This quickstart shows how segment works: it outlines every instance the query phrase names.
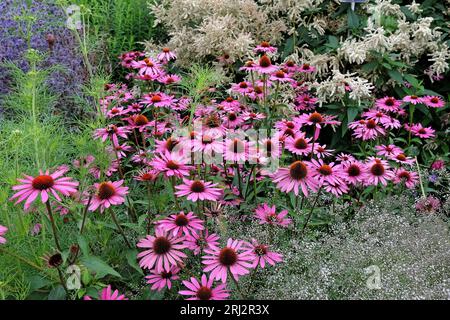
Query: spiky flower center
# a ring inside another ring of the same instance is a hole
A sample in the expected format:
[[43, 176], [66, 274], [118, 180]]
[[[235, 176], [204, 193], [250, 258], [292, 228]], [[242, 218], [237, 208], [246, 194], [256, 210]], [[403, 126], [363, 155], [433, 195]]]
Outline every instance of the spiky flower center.
[[433, 103], [438, 103], [439, 101], [440, 100], [436, 97], [434, 97], [429, 100]]
[[414, 100], [418, 99], [418, 96], [414, 95], [413, 94], [410, 98]]
[[165, 237], [164, 236], [160, 236], [155, 239], [153, 243], [153, 250], [156, 254], [160, 255], [165, 254], [169, 252], [172, 246], [170, 241]]
[[166, 47], [162, 48], [162, 51], [165, 53], [169, 53], [170, 52], [170, 48]]
[[310, 121], [314, 123], [319, 123], [323, 122], [323, 118], [321, 114], [317, 112], [312, 113], [309, 117], [309, 121]]
[[318, 172], [322, 175], [327, 176], [332, 174], [332, 169], [329, 165], [325, 164], [322, 165], [318, 168]]
[[209, 288], [205, 286], [201, 286], [197, 291], [196, 296], [199, 300], [210, 300], [210, 299], [212, 296], [212, 290]]
[[354, 177], [359, 176], [361, 172], [360, 167], [354, 164], [348, 167], [347, 172], [349, 176]]
[[399, 178], [405, 180], [409, 180], [411, 177], [412, 176], [408, 173], [410, 172], [404, 171], [403, 171], [399, 174]]
[[175, 219], [175, 223], [177, 226], [182, 227], [187, 226], [189, 223], [189, 221], [185, 214], [178, 214], [176, 218]]
[[371, 119], [366, 122], [366, 126], [368, 129], [372, 129], [376, 128], [376, 122], [373, 120]]
[[54, 179], [49, 175], [42, 175], [35, 177], [32, 181], [32, 186], [34, 189], [41, 190], [45, 190], [51, 188], [54, 184]]
[[172, 160], [170, 160], [166, 163], [166, 167], [170, 169], [171, 170], [176, 170], [180, 168], [179, 164]]
[[266, 48], [270, 47], [270, 43], [266, 41], [262, 41], [260, 45], [261, 47]]
[[228, 120], [233, 121], [235, 121], [237, 119], [237, 115], [234, 113], [232, 112], [228, 114]]
[[151, 99], [151, 100], [153, 103], [157, 103], [162, 101], [162, 97], [159, 95], [153, 95]]
[[309, 70], [310, 69], [310, 65], [308, 64], [303, 64], [302, 68], [305, 70]]
[[398, 154], [396, 157], [397, 160], [402, 161], [406, 161], [407, 158], [406, 157], [404, 154]]
[[385, 173], [385, 169], [382, 163], [375, 163], [371, 168], [371, 173], [375, 176], [381, 176]]
[[227, 266], [227, 267], [232, 266], [237, 262], [238, 258], [238, 256], [235, 250], [231, 248], [227, 247], [226, 247], [222, 249], [221, 250], [219, 254], [219, 260], [222, 265]]
[[385, 100], [385, 105], [386, 105], [390, 107], [395, 105], [395, 103], [393, 99], [391, 98], [389, 98]]
[[205, 187], [204, 183], [198, 180], [195, 180], [191, 185], [190, 190], [195, 193], [201, 193], [205, 191]]
[[275, 73], [275, 77], [279, 78], [283, 78], [285, 77], [285, 73], [282, 71], [280, 70]]
[[144, 61], [147, 67], [154, 67], [154, 66], [153, 62], [149, 59], [148, 58], [144, 59]]
[[418, 130], [418, 133], [421, 134], [425, 134], [426, 132], [427, 131], [423, 128], [422, 128]]
[[304, 150], [305, 149], [308, 147], [307, 141], [303, 138], [299, 138], [296, 140], [295, 141], [294, 145], [296, 149]]
[[256, 246], [255, 246], [254, 250], [255, 254], [259, 256], [263, 256], [267, 254], [267, 247], [264, 245], [258, 245]]
[[135, 115], [134, 121], [137, 126], [143, 126], [147, 124], [148, 124], [148, 118], [144, 115], [137, 115], [136, 117]]
[[248, 88], [248, 84], [245, 82], [241, 82], [240, 81], [239, 86], [241, 89], [245, 89]]
[[259, 63], [260, 67], [265, 68], [267, 68], [271, 66], [272, 65], [271, 62], [270, 58], [266, 55], [264, 55], [260, 58]]
[[98, 197], [102, 200], [106, 200], [112, 197], [116, 192], [116, 190], [112, 183], [108, 182], [103, 182], [99, 185], [98, 192]]
[[301, 161], [296, 161], [290, 165], [289, 169], [290, 177], [295, 180], [300, 180], [304, 179], [307, 175], [308, 171], [307, 166]]
[[161, 278], [166, 279], [171, 279], [171, 278], [173, 275], [171, 271], [168, 272], [162, 271], [160, 275], [161, 275]]

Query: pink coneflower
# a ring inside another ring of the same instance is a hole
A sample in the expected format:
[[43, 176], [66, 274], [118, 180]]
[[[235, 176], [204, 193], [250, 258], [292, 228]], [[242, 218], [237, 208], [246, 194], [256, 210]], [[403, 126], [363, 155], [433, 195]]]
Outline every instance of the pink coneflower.
[[270, 251], [268, 245], [261, 244], [256, 241], [256, 239], [252, 239], [250, 243], [246, 243], [248, 246], [249, 251], [250, 249], [250, 254], [253, 259], [252, 268], [257, 269], [258, 265], [262, 268], [265, 268], [266, 264], [273, 266], [277, 263], [283, 262], [282, 255], [281, 254]]
[[261, 120], [266, 118], [266, 115], [262, 113], [258, 113], [249, 111], [246, 111], [242, 113], [242, 118], [246, 121], [256, 121]]
[[334, 120], [336, 116], [321, 114], [319, 112], [315, 112], [307, 114], [303, 114], [295, 119], [297, 119], [298, 123], [314, 126], [315, 126], [315, 133], [314, 138], [315, 140], [319, 137], [320, 130], [323, 126], [330, 125], [333, 127], [340, 124], [341, 122]]
[[405, 102], [410, 103], [415, 105], [417, 104], [424, 103], [424, 98], [416, 96], [417, 95], [408, 95], [403, 98], [403, 102]]
[[177, 153], [173, 153], [165, 152], [164, 154], [160, 154], [156, 156], [151, 162], [151, 164], [155, 170], [164, 174], [164, 176], [168, 178], [174, 176], [180, 178], [184, 176], [188, 176], [189, 174], [190, 166], [186, 165], [187, 161], [185, 157], [180, 155]]
[[213, 249], [205, 249], [206, 256], [202, 257], [204, 266], [205, 264], [206, 266], [203, 271], [206, 272], [211, 272], [210, 277], [217, 280], [221, 280], [224, 284], [226, 281], [228, 272], [230, 272], [236, 281], [241, 276], [249, 273], [248, 268], [251, 268], [251, 264], [252, 258], [248, 251], [244, 247], [244, 242], [241, 240], [234, 240], [229, 237], [226, 247]]
[[267, 55], [263, 55], [259, 60], [253, 70], [261, 74], [270, 74], [278, 70], [278, 67], [272, 64], [270, 59]]
[[42, 228], [42, 225], [39, 223], [35, 223], [37, 224], [34, 224], [30, 231], [30, 234], [33, 236], [35, 236], [39, 234]]
[[242, 163], [246, 161], [247, 160], [248, 152], [248, 142], [245, 141], [238, 138], [233, 138], [235, 139], [227, 139], [225, 140], [224, 151], [224, 159], [228, 161], [238, 163]]
[[226, 300], [230, 296], [229, 292], [226, 288], [226, 284], [220, 284], [214, 288], [213, 287], [214, 277], [210, 276], [208, 281], [206, 274], [203, 274], [200, 283], [195, 277], [191, 277], [190, 281], [184, 281], [182, 282], [188, 290], [183, 290], [179, 291], [179, 294], [188, 296], [192, 296], [185, 300]]
[[300, 130], [301, 126], [301, 124], [296, 121], [290, 120], [280, 120], [275, 123], [274, 127], [280, 131], [284, 132], [285, 131], [289, 129], [290, 130], [295, 134], [296, 132]]
[[125, 109], [122, 107], [112, 107], [111, 109], [106, 112], [106, 114], [107, 118], [111, 119], [118, 116], [123, 115], [127, 113], [127, 110], [123, 110]]
[[409, 130], [410, 130], [412, 135], [425, 139], [431, 138], [435, 137], [435, 130], [430, 127], [423, 127], [419, 122], [418, 124], [414, 124]]
[[275, 225], [283, 227], [286, 227], [293, 221], [289, 218], [285, 218], [288, 214], [288, 210], [283, 210], [277, 214], [275, 204], [271, 207], [265, 203], [260, 205], [256, 208], [254, 216], [258, 219], [260, 224], [268, 224]]
[[375, 148], [377, 151], [377, 155], [382, 156], [388, 157], [395, 156], [404, 152], [403, 151], [400, 147], [398, 147], [392, 144], [389, 145], [381, 145], [375, 146]]
[[224, 126], [229, 129], [234, 129], [244, 123], [244, 119], [240, 115], [235, 112], [228, 112], [225, 117], [223, 121]]
[[318, 101], [318, 99], [313, 97], [308, 94], [305, 93], [300, 95], [296, 97], [295, 102], [295, 107], [297, 111], [304, 111], [311, 110], [315, 108], [315, 105]]
[[[123, 294], [119, 294], [119, 291], [117, 290], [112, 291], [111, 285], [109, 285], [101, 291], [99, 296], [98, 299], [99, 300], [129, 300]], [[84, 295], [84, 300], [92, 300], [92, 298], [91, 297], [86, 295], [85, 297]]]
[[196, 216], [195, 216], [193, 212], [186, 214], [182, 211], [180, 213], [171, 215], [163, 220], [158, 220], [157, 224], [161, 229], [168, 232], [172, 232], [173, 236], [189, 235], [197, 233], [199, 231], [204, 230], [203, 221]]
[[423, 98], [423, 102], [426, 106], [434, 108], [439, 108], [444, 107], [445, 103], [443, 99], [441, 97], [437, 96], [427, 96]]
[[262, 41], [257, 47], [252, 50], [256, 53], [271, 53], [273, 54], [277, 52], [277, 48], [270, 45], [270, 43], [266, 41]]
[[308, 196], [308, 187], [315, 192], [318, 188], [318, 181], [312, 177], [310, 163], [303, 161], [296, 161], [287, 168], [280, 168], [273, 176], [273, 182], [277, 183], [277, 188], [286, 193], [287, 193], [293, 190], [296, 197], [299, 193], [299, 188], [301, 188], [302, 193], [306, 196]]
[[295, 135], [295, 137], [287, 137], [285, 141], [285, 148], [295, 154], [299, 155], [303, 155], [305, 156], [311, 153], [312, 149], [311, 138], [306, 138], [304, 133], [300, 132]]
[[384, 98], [377, 99], [375, 103], [375, 106], [380, 109], [385, 111], [392, 112], [396, 112], [400, 107], [402, 102], [392, 97], [382, 97]]
[[275, 72], [269, 77], [269, 80], [277, 82], [285, 83], [288, 82], [294, 82], [294, 80], [287, 74], [283, 71], [281, 70], [279, 70]]
[[342, 164], [342, 175], [344, 180], [348, 183], [354, 185], [363, 184], [366, 180], [368, 176], [367, 170], [368, 172], [368, 170], [366, 165], [358, 161], [354, 160], [350, 161]]
[[145, 115], [141, 114], [135, 114], [125, 119], [128, 123], [128, 128], [131, 129], [138, 129], [140, 133], [141, 132], [152, 126], [151, 123]]
[[163, 47], [161, 52], [157, 55], [157, 59], [163, 63], [166, 63], [171, 60], [175, 60], [176, 58], [176, 54], [167, 47]]
[[219, 106], [223, 107], [223, 110], [231, 112], [238, 112], [241, 105], [239, 101], [236, 100], [231, 97], [227, 97], [226, 99], [219, 104]]
[[134, 177], [135, 180], [149, 183], [155, 181], [158, 175], [155, 170], [147, 168], [147, 169], [140, 169]]
[[341, 153], [336, 156], [336, 160], [340, 162], [342, 164], [348, 163], [356, 160], [354, 156], [350, 154]]
[[107, 149], [109, 153], [116, 154], [121, 160], [121, 158], [125, 158], [127, 154], [125, 153], [133, 151], [133, 147], [129, 146], [125, 143], [121, 145], [112, 146], [108, 146]]
[[[109, 181], [108, 182], [96, 183], [94, 185], [96, 192], [92, 199], [89, 207], [89, 211], [96, 211], [100, 206], [100, 212], [103, 212], [106, 207], [106, 209], [113, 205], [119, 205], [125, 202], [125, 197], [128, 193], [128, 187], [123, 187], [122, 185], [124, 181], [122, 180], [113, 182]], [[87, 203], [87, 198], [83, 201]]]
[[418, 182], [419, 178], [417, 173], [413, 171], [409, 171], [403, 168], [398, 168], [394, 170], [395, 177], [394, 177], [393, 181], [395, 184], [399, 184], [404, 183], [407, 188], [412, 189], [413, 189]]
[[311, 64], [306, 63], [302, 64], [298, 69], [297, 68], [298, 72], [303, 73], [313, 73], [316, 69], [315, 67], [310, 65]]
[[156, 272], [160, 272], [164, 271], [169, 272], [173, 266], [177, 266], [177, 262], [182, 262], [182, 259], [188, 257], [181, 251], [187, 247], [183, 243], [185, 237], [176, 237], [156, 227], [155, 232], [155, 236], [147, 235], [146, 238], [142, 239], [138, 242], [137, 247], [142, 248], [147, 248], [147, 250], [140, 252], [136, 258], [140, 259], [139, 264], [142, 267], [150, 270], [154, 268]]
[[383, 127], [392, 129], [395, 128], [400, 128], [401, 126], [400, 122], [396, 119], [393, 118], [386, 114], [381, 111], [374, 109], [372, 109], [367, 111], [362, 114], [362, 117], [373, 120], [377, 123], [380, 123]]
[[394, 179], [394, 173], [390, 169], [388, 161], [373, 157], [369, 157], [367, 162], [368, 174], [367, 180], [366, 180], [369, 185], [377, 185], [380, 183], [386, 186], [388, 181]]
[[20, 190], [9, 199], [12, 200], [18, 198], [15, 204], [18, 204], [26, 199], [24, 208], [28, 209], [33, 201], [40, 195], [42, 203], [46, 203], [48, 201], [50, 192], [58, 201], [62, 201], [57, 192], [59, 192], [65, 196], [68, 196], [73, 193], [77, 192], [76, 187], [80, 184], [69, 177], [61, 177], [66, 171], [65, 169], [61, 169], [54, 172], [51, 175], [48, 170], [45, 172], [39, 170], [39, 175], [35, 177], [24, 175], [25, 179], [18, 179], [21, 184], [11, 187], [14, 191]]
[[282, 151], [282, 150], [279, 137], [276, 133], [272, 138], [266, 138], [261, 141], [258, 148], [259, 148], [259, 156], [264, 157], [271, 159], [277, 158], [281, 155]]
[[166, 152], [172, 152], [175, 147], [180, 142], [179, 139], [177, 139], [173, 137], [170, 137], [165, 140], [155, 140], [156, 145], [156, 149], [155, 151], [163, 154]]
[[177, 83], [181, 81], [181, 77], [177, 75], [173, 74], [166, 74], [158, 78], [158, 81], [163, 84], [168, 85]]
[[365, 141], [368, 140], [373, 140], [377, 138], [379, 136], [384, 136], [386, 133], [385, 129], [381, 127], [377, 124], [375, 120], [370, 119], [368, 120], [363, 120], [352, 122], [349, 125], [350, 128], [354, 128], [353, 136], [357, 137], [355, 138], [360, 138]]
[[326, 145], [317, 145], [314, 149], [313, 151], [315, 155], [316, 155], [318, 159], [329, 157], [333, 155], [334, 149], [326, 149]]
[[399, 153], [399, 154], [388, 156], [388, 159], [396, 162], [401, 164], [412, 165], [415, 163], [414, 159], [410, 157], [408, 157], [404, 154], [403, 153]]
[[166, 272], [166, 271], [157, 272], [156, 270], [152, 270], [150, 271], [151, 275], [146, 276], [145, 279], [147, 279], [147, 284], [152, 284], [151, 289], [151, 290], [155, 290], [160, 291], [164, 288], [166, 287], [171, 290], [172, 285], [171, 281], [176, 280], [180, 279], [179, 278], [178, 274], [180, 270], [180, 268], [176, 266], [172, 266], [170, 270], [171, 271]]
[[343, 176], [342, 169], [340, 165], [336, 165], [332, 162], [327, 164], [321, 159], [317, 160], [313, 159], [311, 160], [312, 176], [321, 184], [325, 183], [334, 184], [343, 184], [344, 182], [342, 180]]
[[198, 134], [193, 141], [193, 151], [196, 152], [201, 152], [205, 154], [206, 155], [212, 155], [213, 152], [217, 154], [222, 154], [223, 152], [223, 145], [222, 136], [217, 136], [206, 134]]
[[112, 141], [114, 146], [115, 145], [119, 145], [118, 138], [119, 137], [123, 137], [121, 138], [127, 139], [127, 135], [130, 131], [128, 128], [124, 127], [118, 127], [115, 125], [108, 125], [106, 128], [102, 128], [95, 130], [94, 134], [94, 138], [101, 138], [102, 142], [105, 142], [109, 137]]
[[4, 236], [8, 230], [8, 228], [4, 226], [0, 225], [0, 244], [4, 244], [6, 243], [6, 239], [2, 236]]
[[244, 95], [250, 94], [252, 92], [253, 88], [252, 83], [247, 81], [242, 81], [242, 82], [234, 84], [231, 86], [231, 90], [234, 92]]
[[143, 96], [143, 98], [140, 103], [143, 104], [150, 106], [159, 107], [164, 108], [162, 107], [170, 108], [176, 101], [176, 100], [173, 96], [165, 94], [166, 93], [161, 92], [157, 92], [155, 93], [147, 94]]
[[185, 244], [189, 250], [193, 251], [194, 255], [198, 255], [201, 252], [206, 248], [211, 249], [217, 249], [219, 244], [218, 239], [219, 241], [219, 236], [213, 233], [210, 235], [206, 229], [204, 236], [203, 232], [195, 233], [193, 232], [192, 234], [185, 237]]
[[221, 197], [222, 193], [221, 189], [217, 188], [216, 189], [217, 183], [207, 182], [200, 180], [193, 180], [183, 179], [184, 184], [174, 187], [180, 191], [175, 192], [176, 196], [180, 197], [187, 196], [187, 200], [195, 202], [199, 200], [205, 200], [216, 201]]
[[129, 107], [125, 110], [127, 114], [128, 113], [140, 113], [142, 108], [144, 107], [138, 103], [133, 103], [128, 106]]
[[155, 61], [150, 58], [146, 58], [140, 61], [133, 61], [131, 64], [134, 69], [139, 69], [139, 75], [142, 76], [156, 77], [160, 75], [161, 73], [160, 65]]
[[253, 60], [249, 60], [243, 65], [245, 66], [240, 67], [239, 71], [255, 71], [255, 69], [257, 66], [257, 65]]

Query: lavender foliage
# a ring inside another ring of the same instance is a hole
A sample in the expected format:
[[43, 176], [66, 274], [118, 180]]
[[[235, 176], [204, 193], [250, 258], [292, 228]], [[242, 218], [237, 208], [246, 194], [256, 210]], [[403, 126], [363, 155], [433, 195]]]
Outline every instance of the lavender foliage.
[[[72, 97], [81, 91], [81, 86], [86, 76], [81, 56], [74, 37], [70, 30], [65, 27], [66, 18], [65, 14], [61, 8], [53, 2], [38, 0], [23, 1], [11, 0], [1, 0], [0, 6], [0, 110], [2, 103], [2, 97], [11, 90], [12, 82], [8, 69], [2, 64], [6, 62], [13, 62], [25, 72], [29, 68], [24, 55], [29, 46], [45, 54], [45, 58], [39, 67], [45, 68], [59, 66], [59, 70], [52, 73], [47, 82], [50, 92], [59, 96], [58, 106], [66, 109], [73, 107]], [[27, 30], [32, 30], [29, 44], [27, 40]], [[31, 28], [27, 27], [27, 22], [31, 23]], [[32, 21], [26, 18], [32, 16]]]

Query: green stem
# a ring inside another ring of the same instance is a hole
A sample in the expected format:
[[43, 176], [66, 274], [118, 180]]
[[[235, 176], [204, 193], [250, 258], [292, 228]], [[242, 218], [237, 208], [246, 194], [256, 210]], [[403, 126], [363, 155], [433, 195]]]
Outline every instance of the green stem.
[[243, 293], [238, 282], [234, 277], [231, 272], [229, 268], [228, 269], [228, 276], [231, 278], [235, 285], [240, 295], [242, 300], [246, 300], [246, 296]]
[[422, 179], [421, 174], [420, 168], [417, 157], [416, 155], [415, 160], [418, 172], [419, 180], [420, 185], [422, 194], [424, 199], [425, 197], [426, 199], [426, 194], [424, 188]]
[[316, 205], [322, 189], [322, 186], [321, 186], [318, 191], [316, 196], [312, 207], [308, 215], [304, 225], [301, 231], [300, 237], [301, 236], [302, 238], [304, 234], [307, 226], [311, 218]]
[[125, 234], [117, 219], [117, 218], [113, 210], [110, 207], [110, 213], [113, 220], [117, 227], [120, 234], [121, 234], [125, 241], [127, 245], [131, 250], [132, 248], [132, 247], [127, 238], [125, 235]]
[[61, 246], [60, 245], [58, 236], [57, 231], [56, 225], [54, 219], [49, 201], [47, 199], [46, 205], [46, 209], [47, 207], [48, 214], [51, 224], [53, 234], [56, 246], [60, 253], [61, 252], [62, 252]]

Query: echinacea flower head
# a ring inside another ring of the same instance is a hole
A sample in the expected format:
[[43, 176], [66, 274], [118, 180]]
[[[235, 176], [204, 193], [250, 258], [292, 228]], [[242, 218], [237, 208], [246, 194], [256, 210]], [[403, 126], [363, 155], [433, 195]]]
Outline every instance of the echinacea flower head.
[[402, 153], [399, 153], [399, 154], [391, 156], [388, 157], [389, 160], [392, 160], [403, 165], [412, 165], [416, 162], [415, 161], [413, 158], [409, 157]]
[[283, 227], [287, 227], [292, 221], [291, 219], [287, 217], [288, 213], [288, 210], [283, 210], [279, 213], [276, 212], [276, 206], [274, 205], [271, 207], [265, 203], [258, 206], [255, 211], [255, 217], [258, 219], [260, 224], [267, 224], [279, 226]]
[[316, 68], [307, 63], [305, 63], [301, 65], [297, 70], [298, 72], [303, 73], [311, 73], [315, 72]]
[[224, 154], [224, 159], [230, 162], [237, 163], [243, 163], [247, 160], [248, 156], [249, 146], [248, 142], [242, 139], [237, 138], [231, 139], [226, 139], [224, 145], [224, 149], [223, 156]]
[[183, 243], [184, 237], [173, 236], [172, 234], [166, 232], [159, 228], [155, 228], [155, 236], [147, 235], [146, 238], [142, 239], [137, 243], [137, 247], [146, 249], [138, 254], [136, 258], [140, 259], [139, 264], [142, 267], [150, 270], [154, 269], [156, 272], [160, 272], [164, 271], [169, 272], [173, 266], [177, 266], [177, 263], [181, 263], [183, 259], [187, 257], [181, 250], [185, 249], [187, 247]]
[[304, 133], [298, 133], [293, 137], [290, 136], [286, 138], [285, 143], [285, 148], [295, 154], [305, 156], [311, 153], [312, 149], [311, 138], [306, 138]]
[[444, 101], [441, 97], [437, 96], [427, 96], [423, 98], [423, 103], [427, 106], [433, 108], [441, 108], [445, 106], [445, 102]]
[[415, 187], [419, 180], [418, 174], [416, 172], [407, 170], [403, 168], [398, 168], [394, 170], [395, 178], [394, 176], [393, 182], [396, 184], [401, 184], [403, 183], [408, 189], [412, 189]]
[[[109, 285], [101, 291], [99, 295], [98, 300], [129, 300], [122, 294], [120, 294], [118, 290], [112, 290], [111, 285]], [[92, 298], [91, 297], [86, 295], [85, 297], [84, 295], [84, 300], [92, 300]]]
[[270, 74], [277, 71], [279, 69], [277, 66], [273, 65], [270, 59], [267, 55], [262, 55], [257, 64], [253, 67], [255, 68], [252, 69], [261, 74]]
[[226, 284], [220, 284], [213, 288], [214, 277], [210, 275], [209, 280], [205, 274], [203, 274], [200, 281], [193, 277], [190, 278], [190, 281], [182, 281], [183, 285], [188, 289], [179, 291], [180, 295], [191, 296], [185, 300], [226, 300], [230, 295], [229, 291], [226, 288]]
[[420, 123], [412, 125], [409, 129], [410, 130], [412, 135], [416, 136], [423, 139], [426, 139], [435, 137], [435, 130], [430, 127], [423, 127]]
[[162, 173], [167, 179], [173, 176], [180, 178], [189, 175], [190, 166], [187, 165], [187, 158], [177, 153], [173, 153], [166, 151], [165, 153], [161, 153], [154, 158], [151, 162], [151, 164], [156, 171]]
[[160, 291], [166, 287], [171, 290], [172, 285], [171, 281], [176, 280], [180, 279], [179, 278], [178, 274], [181, 269], [180, 268], [176, 266], [172, 266], [170, 270], [171, 271], [166, 272], [166, 271], [157, 272], [156, 270], [151, 270], [150, 273], [152, 273], [144, 278], [147, 280], [147, 283], [152, 285], [150, 290]]
[[182, 211], [180, 213], [171, 215], [165, 219], [157, 221], [158, 226], [162, 229], [173, 234], [173, 236], [189, 235], [197, 233], [199, 231], [204, 230], [203, 221], [196, 216], [195, 216], [193, 212], [186, 214]]
[[266, 41], [262, 41], [257, 47], [252, 50], [256, 53], [272, 53], [272, 54], [277, 52], [277, 48], [270, 45], [270, 43]]
[[273, 266], [277, 263], [282, 262], [282, 256], [281, 254], [270, 251], [270, 246], [263, 244], [258, 243], [255, 239], [252, 239], [251, 243], [247, 243], [251, 255], [253, 259], [252, 268], [256, 269], [259, 266], [264, 269], [267, 264]]
[[431, 168], [434, 170], [441, 170], [445, 168], [445, 161], [443, 160], [437, 160], [432, 163]]
[[287, 168], [280, 168], [273, 176], [273, 180], [276, 184], [277, 188], [286, 193], [293, 191], [296, 196], [299, 194], [299, 189], [306, 197], [309, 193], [308, 188], [316, 192], [318, 188], [318, 182], [312, 175], [311, 163], [304, 161], [295, 161]]
[[[96, 211], [99, 207], [101, 212], [113, 205], [119, 205], [125, 202], [125, 197], [128, 193], [128, 187], [122, 186], [124, 180], [120, 180], [115, 182], [107, 181], [100, 183], [95, 183], [94, 187], [96, 191], [91, 200], [89, 211]], [[84, 202], [88, 202], [85, 199]]]
[[155, 170], [147, 168], [147, 169], [140, 169], [134, 177], [135, 180], [149, 183], [150, 182], [155, 181], [158, 176], [157, 172]]
[[252, 258], [247, 249], [246, 249], [242, 240], [234, 240], [229, 238], [225, 247], [213, 249], [205, 249], [206, 255], [202, 257], [204, 266], [203, 272], [211, 272], [210, 278], [220, 280], [225, 283], [227, 279], [228, 271], [237, 281], [240, 276], [250, 273], [248, 269], [252, 266], [251, 264]]
[[396, 112], [400, 107], [402, 103], [402, 102], [392, 97], [388, 97], [388, 96], [376, 100], [375, 105], [378, 109], [380, 109], [384, 111], [392, 112]]
[[332, 162], [330, 163], [326, 163], [321, 159], [315, 160], [317, 159], [312, 159], [311, 162], [312, 172], [312, 176], [322, 184], [327, 183], [334, 185], [335, 184], [345, 184], [342, 179], [343, 175], [341, 166], [336, 164]]
[[10, 200], [17, 199], [15, 205], [25, 200], [24, 208], [28, 209], [33, 201], [40, 195], [42, 203], [46, 203], [48, 200], [51, 193], [58, 201], [62, 201], [58, 194], [59, 193], [65, 196], [68, 196], [73, 193], [77, 192], [78, 182], [74, 181], [69, 177], [61, 177], [67, 172], [64, 168], [51, 173], [48, 170], [44, 172], [41, 170], [39, 175], [35, 177], [24, 175], [25, 179], [18, 179], [18, 181], [22, 183], [11, 188], [18, 192], [11, 197]]
[[393, 179], [395, 175], [390, 169], [388, 161], [373, 157], [369, 157], [367, 162], [368, 172], [367, 183], [370, 185], [376, 185], [381, 184], [386, 186], [388, 181]]
[[403, 150], [399, 147], [392, 144], [388, 145], [379, 145], [375, 146], [375, 148], [377, 151], [377, 155], [381, 156], [390, 157], [395, 156], [399, 154], [403, 153]]
[[3, 237], [6, 233], [8, 230], [8, 228], [2, 225], [0, 225], [0, 244], [4, 244], [6, 243], [6, 239]]
[[115, 125], [109, 125], [105, 128], [103, 128], [97, 129], [94, 133], [94, 138], [100, 138], [104, 143], [109, 137], [113, 143], [114, 146], [119, 145], [118, 137], [123, 137], [121, 138], [127, 139], [127, 135], [130, 131], [128, 128], [124, 127], [118, 127]]
[[348, 162], [342, 163], [342, 171], [343, 179], [348, 183], [352, 185], [364, 184], [367, 178], [367, 167], [365, 164], [355, 160], [353, 160]]
[[204, 200], [217, 201], [222, 194], [222, 190], [216, 187], [218, 183], [206, 182], [202, 180], [193, 180], [183, 179], [183, 184], [174, 187], [179, 191], [175, 191], [175, 195], [179, 197], [187, 196], [187, 200], [195, 202], [199, 200]]
[[418, 104], [424, 103], [424, 98], [416, 96], [417, 95], [408, 95], [403, 98], [403, 102], [405, 102], [410, 103], [415, 105]]
[[217, 249], [219, 242], [219, 236], [213, 233], [209, 234], [207, 229], [203, 235], [203, 232], [193, 233], [185, 237], [185, 244], [189, 250], [193, 251], [194, 255], [197, 255], [201, 252], [206, 248], [213, 249]]
[[157, 56], [157, 58], [160, 62], [165, 63], [166, 63], [171, 60], [175, 60], [176, 58], [176, 54], [167, 47], [163, 47], [161, 51]]

